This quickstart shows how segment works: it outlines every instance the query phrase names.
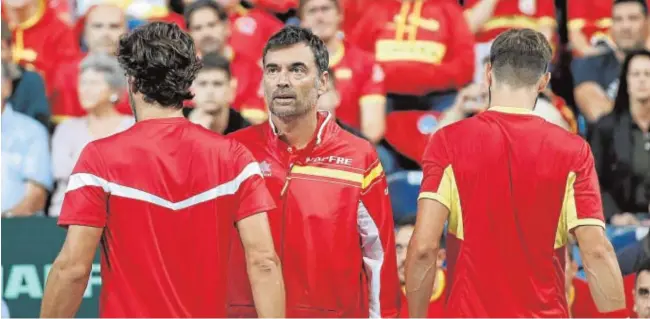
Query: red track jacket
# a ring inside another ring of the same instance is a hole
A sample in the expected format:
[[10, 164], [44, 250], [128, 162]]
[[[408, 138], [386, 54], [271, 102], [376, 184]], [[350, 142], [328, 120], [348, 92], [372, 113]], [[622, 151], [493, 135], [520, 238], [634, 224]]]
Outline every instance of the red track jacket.
[[[393, 219], [385, 175], [373, 146], [368, 142], [345, 131], [336, 124], [329, 113], [318, 113], [319, 127], [313, 141], [303, 150], [295, 150], [279, 139], [271, 121], [235, 132], [231, 136], [246, 146], [260, 163], [267, 187], [275, 199], [277, 208], [269, 213], [269, 220], [277, 251], [281, 260], [285, 284], [288, 317], [397, 317], [400, 311], [401, 293], [397, 271]], [[235, 244], [231, 251], [231, 263], [229, 271], [228, 317], [255, 317], [255, 312], [241, 244]]]

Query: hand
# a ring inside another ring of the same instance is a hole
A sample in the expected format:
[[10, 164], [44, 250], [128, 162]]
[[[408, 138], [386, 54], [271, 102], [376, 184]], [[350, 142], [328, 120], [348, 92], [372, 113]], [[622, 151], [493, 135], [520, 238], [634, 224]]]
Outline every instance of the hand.
[[640, 225], [640, 221], [638, 219], [635, 215], [628, 212], [623, 212], [625, 213], [620, 213], [613, 216], [612, 217], [610, 221], [612, 225], [619, 226], [636, 226]]
[[483, 110], [487, 107], [487, 103], [488, 91], [483, 84], [478, 84], [474, 83], [466, 87], [461, 90], [457, 98], [457, 104], [461, 111], [465, 114], [471, 114]]

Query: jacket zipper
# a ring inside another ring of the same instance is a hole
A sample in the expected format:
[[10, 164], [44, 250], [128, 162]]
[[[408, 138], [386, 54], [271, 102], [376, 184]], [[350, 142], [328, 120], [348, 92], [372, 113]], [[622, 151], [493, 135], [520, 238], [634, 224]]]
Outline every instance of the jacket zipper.
[[287, 192], [291, 179], [291, 171], [294, 164], [290, 163], [285, 182], [281, 191], [282, 203], [282, 215], [281, 236], [280, 259], [281, 263], [284, 264], [284, 255], [285, 239], [286, 217], [286, 212], [287, 196], [288, 198]]

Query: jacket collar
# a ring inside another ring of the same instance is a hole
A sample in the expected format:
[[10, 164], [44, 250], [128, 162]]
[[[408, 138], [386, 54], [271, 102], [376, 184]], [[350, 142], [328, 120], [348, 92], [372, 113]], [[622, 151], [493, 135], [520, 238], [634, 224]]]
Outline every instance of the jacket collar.
[[[320, 111], [317, 113], [318, 121], [318, 125], [317, 132], [315, 138], [315, 145], [319, 145], [328, 138], [332, 130], [332, 126], [336, 126], [334, 121], [332, 119], [333, 117], [331, 113], [326, 111]], [[270, 115], [268, 120], [270, 127], [273, 136], [277, 137], [278, 133], [277, 129], [274, 124]]]

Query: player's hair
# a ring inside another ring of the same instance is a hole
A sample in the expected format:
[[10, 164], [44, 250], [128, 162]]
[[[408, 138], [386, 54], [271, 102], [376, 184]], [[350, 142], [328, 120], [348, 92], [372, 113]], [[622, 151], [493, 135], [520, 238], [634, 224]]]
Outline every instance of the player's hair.
[[636, 274], [635, 282], [639, 280], [638, 279], [639, 275], [643, 272], [650, 272], [650, 258], [642, 261], [637, 267], [635, 272]]
[[82, 60], [79, 67], [79, 72], [80, 74], [89, 69], [95, 70], [104, 74], [105, 80], [112, 90], [122, 92], [125, 88], [126, 84], [126, 80], [124, 76], [124, 71], [115, 57], [105, 53], [91, 53]]
[[186, 7], [184, 13], [184, 18], [186, 22], [186, 27], [189, 29], [191, 22], [192, 17], [195, 12], [201, 9], [207, 8], [213, 10], [217, 15], [219, 20], [223, 22], [228, 20], [228, 13], [225, 8], [213, 0], [198, 0], [193, 2]]
[[644, 49], [633, 51], [627, 54], [623, 63], [619, 77], [619, 84], [616, 98], [614, 104], [613, 113], [619, 116], [625, 113], [629, 113], [630, 99], [628, 89], [628, 84], [627, 77], [632, 60], [636, 57], [642, 56], [650, 58], [650, 51]]
[[230, 63], [227, 58], [219, 54], [215, 53], [207, 53], [202, 58], [202, 65], [203, 63], [202, 71], [213, 70], [220, 70], [226, 73], [228, 78], [231, 78], [231, 68]]
[[500, 34], [494, 41], [491, 47], [490, 54], [490, 62], [496, 82], [503, 83], [514, 88], [518, 88], [534, 86], [540, 78], [547, 72], [552, 56], [552, 48], [542, 33], [529, 29], [511, 29]]
[[181, 108], [184, 100], [192, 99], [194, 95], [190, 91], [190, 87], [201, 67], [201, 63], [196, 53], [194, 43], [190, 36], [179, 28], [175, 23], [153, 22], [137, 28], [121, 37], [119, 42], [118, 61], [130, 79], [129, 85], [134, 94], [138, 92], [143, 93], [145, 102], [150, 103], [156, 103], [164, 107], [170, 107]]
[[263, 62], [265, 62], [266, 55], [270, 51], [288, 47], [296, 44], [303, 43], [309, 46], [314, 56], [315, 63], [320, 73], [326, 72], [328, 70], [329, 60], [329, 53], [323, 41], [319, 37], [315, 35], [308, 29], [297, 26], [289, 25], [273, 35], [266, 44], [263, 51]]
[[612, 5], [612, 7], [622, 3], [635, 3], [639, 4], [642, 8], [643, 13], [646, 17], [648, 14], [648, 6], [646, 2], [646, 0], [615, 0]]
[[[302, 17], [304, 6], [312, 0], [300, 0], [298, 6], [297, 13], [298, 17]], [[336, 8], [340, 13], [341, 9], [340, 0], [328, 0], [331, 2], [335, 5]]]

